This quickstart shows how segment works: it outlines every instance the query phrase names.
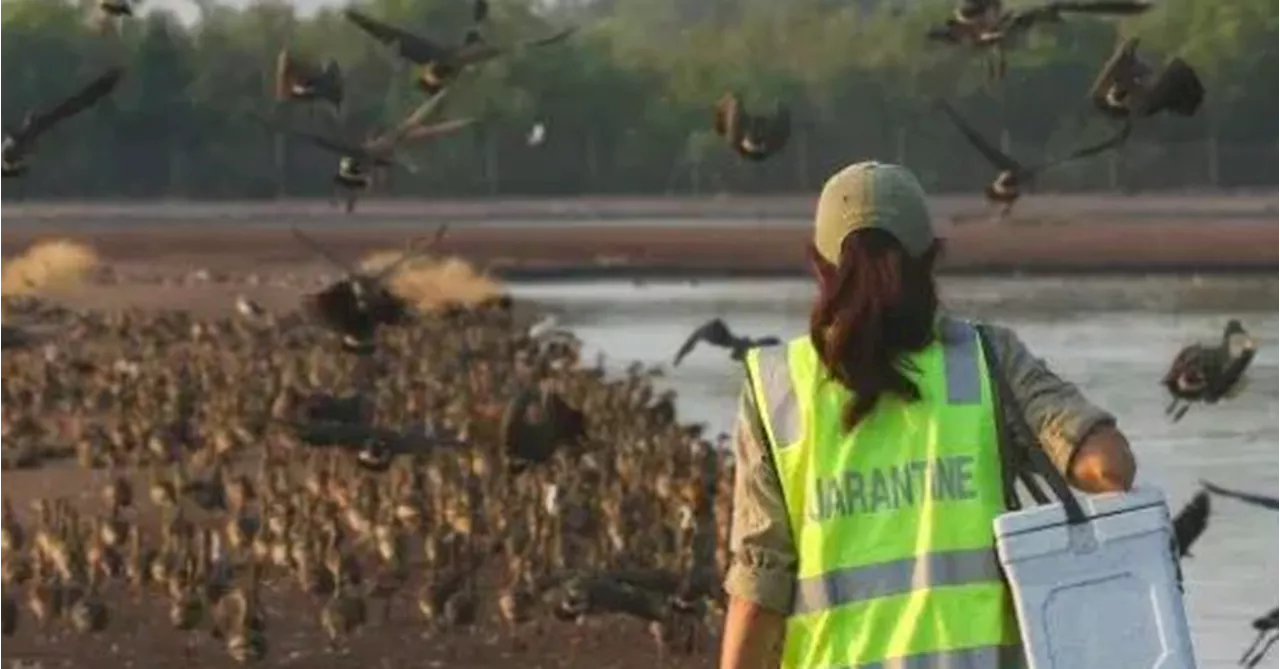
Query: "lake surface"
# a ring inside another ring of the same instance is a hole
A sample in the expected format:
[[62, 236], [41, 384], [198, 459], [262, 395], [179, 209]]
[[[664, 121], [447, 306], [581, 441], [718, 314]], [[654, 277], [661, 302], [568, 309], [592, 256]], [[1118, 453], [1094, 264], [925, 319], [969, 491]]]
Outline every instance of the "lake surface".
[[[1250, 491], [1276, 495], [1278, 459], [1277, 286], [1276, 279], [1177, 278], [1142, 279], [943, 278], [943, 300], [954, 313], [1012, 326], [1028, 346], [1061, 376], [1078, 384], [1091, 400], [1113, 412], [1133, 445], [1139, 462], [1139, 484], [1162, 487], [1174, 512], [1196, 491], [1199, 479]], [[516, 296], [541, 303], [584, 341], [587, 357], [602, 351], [615, 369], [635, 361], [666, 365], [689, 333], [707, 319], [720, 315], [738, 334], [792, 336], [804, 332], [814, 288], [806, 281], [730, 281], [618, 283], [536, 284], [514, 286]], [[1231, 667], [1254, 637], [1249, 622], [1277, 605], [1279, 533], [1276, 513], [1215, 497], [1210, 526], [1184, 563], [1186, 601], [1201, 667]], [[1227, 318], [1240, 318], [1259, 344], [1245, 391], [1236, 400], [1210, 407], [1194, 407], [1179, 424], [1171, 424], [1162, 412], [1167, 400], [1158, 382], [1175, 354], [1184, 344], [1217, 339]], [[699, 347], [662, 380], [678, 392], [681, 421], [706, 423], [712, 434], [730, 428], [742, 382], [740, 367], [721, 350]], [[1262, 666], [1276, 666], [1274, 653]]]

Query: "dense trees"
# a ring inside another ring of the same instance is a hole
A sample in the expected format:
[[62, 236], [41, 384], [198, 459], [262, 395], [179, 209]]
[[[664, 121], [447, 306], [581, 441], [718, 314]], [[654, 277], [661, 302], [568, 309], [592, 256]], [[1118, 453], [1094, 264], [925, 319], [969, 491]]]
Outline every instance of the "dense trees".
[[[1065, 166], [1043, 179], [1043, 189], [1273, 186], [1277, 179], [1277, 3], [1267, 0], [1160, 0], [1157, 8], [1127, 23], [1082, 19], [1037, 32], [1012, 58], [1008, 77], [999, 87], [986, 84], [979, 63], [961, 51], [929, 44], [921, 37], [927, 26], [949, 12], [948, 0], [558, 0], [496, 0], [489, 37], [498, 40], [540, 34], [570, 22], [583, 26], [568, 42], [489, 64], [463, 79], [447, 103], [447, 116], [477, 116], [482, 122], [456, 135], [410, 150], [423, 172], [395, 177], [396, 194], [441, 195], [790, 191], [815, 188], [832, 166], [864, 156], [906, 162], [937, 190], [977, 189], [990, 171], [928, 104], [943, 95], [1019, 156], [1031, 161], [1111, 131], [1085, 100], [1085, 92], [1121, 32], [1141, 36], [1143, 50], [1158, 59], [1180, 54], [1199, 71], [1210, 94], [1197, 118], [1159, 118], [1139, 128], [1123, 153]], [[273, 138], [252, 116], [270, 112], [274, 55], [285, 44], [312, 58], [335, 57], [349, 80], [344, 125], [359, 136], [394, 123], [422, 99], [409, 70], [333, 10], [301, 18], [282, 0], [262, 0], [242, 10], [200, 0], [200, 19], [188, 27], [162, 11], [151, 12], [117, 29], [99, 24], [87, 0], [5, 0], [3, 4], [3, 117], [14, 124], [28, 108], [45, 106], [112, 62], [126, 65], [127, 77], [109, 103], [74, 120], [42, 141], [23, 189], [27, 197], [254, 197], [323, 195], [336, 160], [306, 144]], [[728, 86], [742, 91], [750, 105], [789, 101], [795, 123], [791, 146], [766, 165], [741, 164], [710, 135], [710, 109]], [[470, 12], [467, 0], [363, 0], [369, 13], [447, 40], [460, 39]], [[530, 148], [524, 138], [535, 121], [547, 125], [546, 143]], [[299, 123], [324, 123], [326, 110], [290, 109]]]

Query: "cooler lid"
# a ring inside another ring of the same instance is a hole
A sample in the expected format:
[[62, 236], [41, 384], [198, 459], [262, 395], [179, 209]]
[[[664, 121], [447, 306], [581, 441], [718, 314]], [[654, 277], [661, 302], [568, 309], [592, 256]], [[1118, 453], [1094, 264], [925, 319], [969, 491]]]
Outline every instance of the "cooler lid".
[[[1136, 486], [1127, 493], [1109, 493], [1095, 495], [1073, 491], [1083, 510], [1090, 519], [1166, 505], [1165, 497], [1160, 489], [1154, 486]], [[1004, 537], [1067, 525], [1066, 513], [1059, 501], [1048, 504], [1026, 507], [1019, 511], [1005, 514], [996, 519], [994, 526], [997, 537]]]

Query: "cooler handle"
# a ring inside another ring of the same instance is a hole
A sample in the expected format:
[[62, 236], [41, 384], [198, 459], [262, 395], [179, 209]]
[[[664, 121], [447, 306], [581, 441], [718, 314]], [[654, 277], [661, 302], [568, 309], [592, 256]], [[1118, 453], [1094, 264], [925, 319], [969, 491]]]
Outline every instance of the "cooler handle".
[[[1089, 520], [1076, 498], [1071, 492], [1069, 484], [1042, 448], [1020, 448], [1010, 433], [1010, 426], [1006, 425], [1003, 407], [1016, 405], [1007, 381], [995, 366], [996, 355], [989, 341], [989, 334], [985, 325], [977, 325], [976, 329], [988, 368], [988, 376], [992, 381], [996, 391], [992, 399], [995, 410], [995, 418], [1002, 470], [1002, 478], [1006, 507], [1010, 510], [1019, 510], [1022, 506], [1015, 488], [1015, 476], [1021, 481], [1037, 504], [1049, 503], [1049, 498], [1035, 481], [1034, 474], [1038, 474], [1047, 484], [1064, 508], [1069, 525], [1082, 525]], [[1036, 439], [1036, 432], [1026, 423], [1021, 411], [1015, 411], [1018, 423], [1032, 439]]]

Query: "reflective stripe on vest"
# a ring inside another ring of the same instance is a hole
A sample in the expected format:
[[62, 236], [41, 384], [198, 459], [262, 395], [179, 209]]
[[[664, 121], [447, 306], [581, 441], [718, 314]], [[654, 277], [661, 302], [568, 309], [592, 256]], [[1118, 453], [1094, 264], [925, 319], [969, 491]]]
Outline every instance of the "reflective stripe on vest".
[[975, 329], [965, 322], [940, 320], [939, 342], [911, 356], [902, 367], [921, 392], [917, 402], [885, 395], [851, 433], [843, 429], [843, 412], [850, 394], [827, 376], [807, 336], [780, 346], [749, 351], [746, 362], [760, 419], [774, 456], [799, 557], [794, 605], [787, 627], [783, 666], [804, 668], [1003, 669], [1022, 665], [1012, 608], [995, 555], [992, 521], [1004, 508], [990, 383]]

